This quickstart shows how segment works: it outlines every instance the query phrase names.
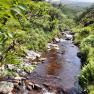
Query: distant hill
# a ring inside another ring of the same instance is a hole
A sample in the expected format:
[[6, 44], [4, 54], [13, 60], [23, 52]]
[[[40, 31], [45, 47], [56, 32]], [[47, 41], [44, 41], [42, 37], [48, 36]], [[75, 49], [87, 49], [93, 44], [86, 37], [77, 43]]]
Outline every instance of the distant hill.
[[84, 8], [89, 7], [93, 4], [89, 2], [73, 2], [69, 0], [64, 0], [60, 3], [62, 3], [66, 5], [68, 5], [74, 7], [78, 7], [76, 8], [80, 7]]
[[94, 5], [93, 5], [85, 11], [79, 16], [78, 21], [78, 22], [83, 24], [84, 26], [88, 26], [94, 24]]
[[80, 16], [78, 15], [81, 15], [84, 11], [92, 6], [92, 3], [88, 2], [76, 2], [78, 1], [74, 2], [70, 0], [57, 0], [59, 1], [53, 0], [45, 0], [48, 1], [50, 3], [51, 3], [56, 7], [57, 7], [66, 15], [71, 18], [75, 18]]
[[57, 0], [59, 1], [53, 0], [44, 0], [51, 3], [60, 4], [66, 5], [66, 6], [75, 8], [76, 9], [82, 9], [80, 8], [84, 9], [82, 8], [87, 8], [91, 6], [93, 4], [89, 2], [77, 2], [76, 0], [76, 2], [69, 0]]

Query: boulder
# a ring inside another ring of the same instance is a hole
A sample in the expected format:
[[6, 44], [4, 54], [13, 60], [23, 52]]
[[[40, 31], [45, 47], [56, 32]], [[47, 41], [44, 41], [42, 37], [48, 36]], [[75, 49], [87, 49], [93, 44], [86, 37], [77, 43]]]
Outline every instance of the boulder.
[[35, 60], [36, 58], [40, 58], [41, 55], [40, 54], [33, 51], [27, 51], [27, 55], [26, 58], [30, 60]]
[[14, 87], [13, 83], [5, 81], [1, 81], [3, 82], [0, 82], [0, 94], [10, 94], [12, 91]]

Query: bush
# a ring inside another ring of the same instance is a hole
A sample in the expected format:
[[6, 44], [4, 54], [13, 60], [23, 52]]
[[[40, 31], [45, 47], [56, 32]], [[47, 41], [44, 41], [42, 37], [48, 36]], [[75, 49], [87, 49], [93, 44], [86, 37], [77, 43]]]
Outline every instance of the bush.
[[75, 35], [75, 43], [79, 43], [80, 44], [83, 39], [89, 36], [90, 33], [91, 35], [91, 28], [89, 27], [84, 27], [86, 28], [78, 29], [76, 34]]
[[90, 47], [94, 47], [94, 35], [91, 35], [83, 39], [83, 41], [81, 43], [82, 49], [84, 47], [85, 48]]
[[86, 63], [82, 69], [80, 77], [80, 82], [81, 86], [85, 89], [83, 90], [88, 90], [86, 91], [91, 92], [91, 90], [92, 89], [88, 88], [91, 84], [92, 86], [92, 84], [94, 81], [94, 35], [92, 35], [88, 36], [86, 39], [85, 37], [81, 43], [81, 47], [80, 45], [81, 49], [81, 51], [85, 52], [88, 51], [86, 61]]
[[56, 8], [54, 8], [51, 4], [44, 2], [36, 2], [29, 0], [25, 0], [23, 3], [23, 0], [19, 0], [15, 2], [15, 0], [1, 0], [0, 3], [0, 53], [2, 58], [0, 59], [0, 63], [4, 64], [8, 63], [17, 64], [21, 61], [19, 59], [24, 56], [25, 56], [25, 53], [26, 49], [41, 51], [45, 51], [46, 50], [46, 46], [48, 42], [56, 36], [59, 31], [60, 27], [61, 29], [60, 25], [62, 24], [62, 20], [60, 19], [63, 19], [62, 12]]

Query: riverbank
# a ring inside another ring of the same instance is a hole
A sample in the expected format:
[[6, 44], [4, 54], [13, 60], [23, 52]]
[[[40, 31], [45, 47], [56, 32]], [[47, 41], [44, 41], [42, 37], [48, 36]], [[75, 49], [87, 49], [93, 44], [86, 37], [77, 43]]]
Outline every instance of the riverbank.
[[[28, 73], [24, 76], [26, 77], [19, 77], [15, 79], [8, 79], [7, 81], [13, 82], [14, 83], [14, 87], [12, 92], [15, 94], [17, 92], [18, 92], [17, 94], [21, 92], [24, 92], [21, 94], [28, 94], [32, 92], [34, 93], [32, 94], [67, 94], [79, 94], [81, 93], [81, 89], [79, 85], [78, 78], [80, 72], [80, 68], [81, 64], [80, 60], [77, 56], [78, 51], [79, 53], [79, 48], [73, 44], [72, 40], [68, 39], [69, 40], [63, 39], [62, 38], [60, 39], [54, 43], [50, 43], [48, 46], [49, 50], [47, 54], [48, 54], [43, 63], [38, 64], [38, 65], [33, 71], [33, 72]], [[55, 49], [55, 53], [54, 54], [51, 52], [49, 51], [53, 48]], [[48, 73], [48, 71], [51, 72], [53, 73], [52, 75]], [[49, 70], [49, 64], [50, 66], [50, 71]], [[53, 72], [51, 71], [54, 71], [54, 74]], [[56, 67], [59, 66], [61, 67]], [[28, 65], [28, 62], [27, 63]], [[41, 93], [38, 93], [39, 92]]]

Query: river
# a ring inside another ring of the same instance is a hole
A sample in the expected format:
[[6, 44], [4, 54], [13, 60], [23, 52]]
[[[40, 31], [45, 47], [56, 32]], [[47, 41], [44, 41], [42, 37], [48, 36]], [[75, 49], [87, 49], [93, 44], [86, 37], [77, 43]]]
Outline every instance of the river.
[[[62, 88], [64, 92], [67, 92], [67, 94], [79, 94], [76, 92], [79, 92], [79, 83], [78, 76], [79, 78], [81, 64], [80, 60], [77, 56], [78, 51], [79, 53], [79, 48], [73, 44], [74, 43], [70, 40], [62, 39], [60, 39], [59, 43], [55, 43], [59, 46], [59, 50], [57, 50], [57, 62], [60, 66], [61, 67], [57, 69], [57, 73], [53, 74], [54, 75], [50, 75], [46, 72], [48, 71], [47, 67], [49, 63], [49, 58], [47, 58], [47, 60], [43, 63], [38, 65], [34, 71], [30, 74], [29, 79], [31, 79], [35, 81], [36, 83], [41, 84], [41, 85], [46, 84], [50, 86], [50, 85], [55, 86]], [[53, 93], [48, 93], [51, 94]], [[53, 94], [55, 94], [54, 92]], [[62, 53], [63, 52], [65, 53]]]

